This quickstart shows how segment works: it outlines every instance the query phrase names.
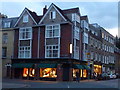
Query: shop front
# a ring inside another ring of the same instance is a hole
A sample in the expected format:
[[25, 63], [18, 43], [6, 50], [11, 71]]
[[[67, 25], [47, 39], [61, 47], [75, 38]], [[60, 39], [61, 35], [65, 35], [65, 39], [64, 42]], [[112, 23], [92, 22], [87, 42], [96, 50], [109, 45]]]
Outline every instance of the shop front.
[[[27, 79], [34, 80], [32, 79], [41, 80], [50, 80], [65, 81], [70, 81], [75, 80], [76, 76], [76, 72], [79, 71], [81, 79], [86, 79], [88, 76], [88, 69], [89, 69], [86, 65], [74, 64], [75, 65], [67, 64], [62, 64], [50, 63], [52, 64], [46, 63], [41, 63], [37, 64], [33, 63], [14, 63], [12, 66], [12, 73], [13, 73], [12, 77], [16, 78]], [[72, 66], [74, 67], [71, 67]]]
[[[56, 68], [40, 68], [39, 70], [40, 74], [39, 72], [39, 77], [37, 77], [41, 80], [49, 80], [47, 79], [51, 80], [49, 79], [53, 80], [56, 80], [57, 77]], [[26, 80], [28, 76], [29, 78], [30, 79], [34, 79], [35, 75], [35, 69], [31, 68], [23, 68], [23, 78], [25, 79], [26, 77]]]
[[77, 79], [76, 78], [76, 72], [79, 72], [80, 76], [79, 74], [81, 81], [83, 79], [87, 79], [88, 77], [88, 72], [90, 69], [88, 66], [84, 65], [75, 64], [74, 66], [73, 64], [73, 80]]
[[99, 65], [94, 64], [94, 74], [95, 72], [98, 76], [98, 74], [102, 74], [102, 67], [103, 66]]
[[[26, 79], [33, 79], [48, 80], [56, 80], [57, 76], [57, 64], [47, 64], [45, 63], [37, 64], [37, 66], [33, 66], [36, 64], [28, 63], [15, 63], [17, 64], [13, 64], [12, 67], [12, 71], [15, 71], [12, 73], [14, 73], [13, 77], [17, 78], [15, 77]], [[19, 74], [16, 74], [17, 73]]]

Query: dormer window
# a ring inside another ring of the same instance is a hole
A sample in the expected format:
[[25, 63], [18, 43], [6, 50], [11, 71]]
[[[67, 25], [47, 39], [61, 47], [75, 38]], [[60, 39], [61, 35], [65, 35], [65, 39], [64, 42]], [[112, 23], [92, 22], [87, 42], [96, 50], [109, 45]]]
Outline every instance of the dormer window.
[[4, 28], [9, 28], [10, 26], [10, 22], [5, 22], [4, 24]]
[[28, 15], [24, 15], [23, 17], [23, 21], [24, 23], [28, 22]]
[[50, 14], [50, 19], [55, 19], [56, 17], [56, 12], [55, 11], [51, 11]]

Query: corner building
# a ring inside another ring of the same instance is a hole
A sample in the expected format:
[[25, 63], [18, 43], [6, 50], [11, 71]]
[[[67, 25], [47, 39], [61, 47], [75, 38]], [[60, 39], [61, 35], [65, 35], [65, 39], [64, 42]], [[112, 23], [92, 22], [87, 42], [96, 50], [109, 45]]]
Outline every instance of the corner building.
[[81, 26], [81, 16], [79, 10], [79, 8], [74, 8], [70, 9], [62, 10], [54, 4], [52, 3], [48, 9], [46, 8], [48, 7], [43, 8], [43, 15], [39, 16], [34, 12], [30, 11], [29, 9], [25, 8], [19, 17], [15, 25], [14, 26], [15, 37], [14, 38], [14, 55], [12, 59], [11, 78], [16, 78], [28, 79], [47, 80], [67, 81], [71, 81], [75, 79], [76, 75], [76, 71], [79, 71], [81, 79], [85, 79], [88, 77], [88, 73], [89, 67], [87, 66], [87, 62], [84, 60], [82, 60], [82, 37], [83, 29]]

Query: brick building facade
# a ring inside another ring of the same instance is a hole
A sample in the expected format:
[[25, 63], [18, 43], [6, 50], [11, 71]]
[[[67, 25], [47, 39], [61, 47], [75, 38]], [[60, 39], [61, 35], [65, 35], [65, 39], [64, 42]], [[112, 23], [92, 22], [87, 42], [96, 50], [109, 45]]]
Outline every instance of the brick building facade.
[[[89, 20], [87, 16], [81, 16], [81, 14], [79, 8], [74, 8], [62, 10], [54, 4], [53, 3], [49, 6], [48, 10], [46, 5], [43, 9], [43, 15], [38, 16], [35, 12], [30, 11], [29, 9], [25, 8], [19, 17], [14, 25], [14, 45], [12, 61], [11, 74], [11, 78], [35, 79], [40, 80], [50, 80], [67, 81], [71, 81], [75, 79], [76, 77], [76, 72], [79, 72], [81, 79], [87, 79], [90, 75], [92, 79], [92, 75], [95, 71], [95, 73], [99, 74], [103, 73], [104, 68], [105, 72], [109, 69], [111, 71], [109, 64], [112, 63], [112, 67], [114, 67], [115, 60], [113, 57], [114, 57], [114, 48], [112, 48], [112, 45], [114, 45], [114, 37], [101, 27], [99, 25], [99, 27], [95, 24], [89, 24]], [[106, 36], [110, 38], [106, 39]], [[110, 56], [113, 56], [112, 60]]]

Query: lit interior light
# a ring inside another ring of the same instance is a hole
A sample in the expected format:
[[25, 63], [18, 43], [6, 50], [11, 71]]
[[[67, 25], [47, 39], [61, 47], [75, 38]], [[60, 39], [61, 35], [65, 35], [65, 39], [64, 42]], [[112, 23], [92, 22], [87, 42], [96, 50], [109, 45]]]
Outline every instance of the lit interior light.
[[70, 44], [70, 53], [72, 53], [72, 44]]

